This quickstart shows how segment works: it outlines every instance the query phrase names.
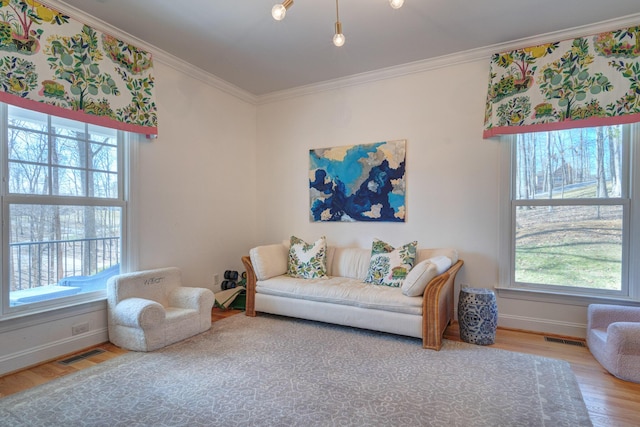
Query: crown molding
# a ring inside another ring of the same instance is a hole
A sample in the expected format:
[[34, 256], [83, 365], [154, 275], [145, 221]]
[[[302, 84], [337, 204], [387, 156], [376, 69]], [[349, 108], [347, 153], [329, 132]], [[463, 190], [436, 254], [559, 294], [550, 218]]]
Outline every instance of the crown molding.
[[151, 52], [154, 60], [202, 82], [203, 83], [218, 89], [239, 99], [254, 105], [257, 103], [257, 97], [251, 93], [240, 88], [218, 77], [180, 59], [173, 55], [110, 24], [84, 12], [77, 8], [61, 0], [40, 0], [40, 2], [54, 9], [65, 12], [65, 14], [78, 21], [88, 25], [97, 30], [111, 35], [121, 40], [125, 41], [149, 52]]
[[158, 54], [154, 54], [154, 58], [160, 62], [176, 70], [202, 82], [203, 83], [218, 89], [241, 100], [253, 105], [257, 105], [257, 96], [230, 83], [214, 75], [184, 61], [176, 57], [161, 50], [157, 49]]
[[640, 13], [555, 32], [525, 38], [433, 58], [362, 73], [318, 83], [270, 93], [257, 96], [257, 105], [265, 104], [325, 91], [334, 90], [407, 75], [424, 72], [450, 66], [462, 64], [479, 60], [488, 60], [495, 52], [503, 52], [556, 41], [588, 36], [640, 24]]

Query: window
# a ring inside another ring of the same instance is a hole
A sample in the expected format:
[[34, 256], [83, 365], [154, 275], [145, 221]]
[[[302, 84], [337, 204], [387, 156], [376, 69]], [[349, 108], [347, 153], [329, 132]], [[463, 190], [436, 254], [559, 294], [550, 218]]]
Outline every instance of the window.
[[637, 139], [637, 126], [619, 125], [615, 126], [520, 134], [510, 138], [510, 142], [504, 144], [510, 164], [508, 213], [503, 214], [511, 219], [503, 224], [503, 246], [508, 248], [508, 268], [502, 267], [503, 281], [508, 274], [509, 287], [535, 291], [612, 298], [638, 298], [637, 290], [630, 286], [637, 272], [629, 261], [638, 258], [637, 250], [630, 238], [638, 228], [638, 222], [632, 215], [639, 203], [633, 196], [632, 179], [634, 169], [639, 167], [634, 149], [640, 143]]
[[124, 195], [124, 132], [56, 117], [3, 104], [0, 104], [2, 137], [2, 220], [2, 315], [40, 310], [97, 297], [103, 298], [107, 278], [119, 272], [122, 257], [123, 221], [127, 204]]

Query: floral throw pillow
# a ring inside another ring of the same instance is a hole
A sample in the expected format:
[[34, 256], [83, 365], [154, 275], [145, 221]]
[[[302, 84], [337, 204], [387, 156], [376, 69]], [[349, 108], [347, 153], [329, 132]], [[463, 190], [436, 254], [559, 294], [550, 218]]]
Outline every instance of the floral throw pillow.
[[376, 238], [372, 245], [371, 259], [367, 276], [364, 282], [380, 285], [384, 285], [394, 287], [400, 287], [415, 262], [417, 251], [417, 241], [413, 241], [398, 248], [394, 248], [390, 245]]
[[319, 239], [315, 242], [310, 244], [294, 236], [291, 235], [287, 274], [292, 277], [308, 279], [321, 278], [327, 277], [326, 270], [326, 240], [324, 236]]

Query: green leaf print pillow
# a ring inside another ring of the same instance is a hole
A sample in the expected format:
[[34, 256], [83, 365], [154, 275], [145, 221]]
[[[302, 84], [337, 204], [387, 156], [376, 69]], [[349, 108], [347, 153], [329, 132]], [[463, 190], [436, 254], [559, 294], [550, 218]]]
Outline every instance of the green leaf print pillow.
[[287, 274], [292, 277], [308, 279], [323, 278], [327, 278], [326, 269], [326, 238], [323, 236], [315, 242], [310, 244], [299, 238], [291, 235], [288, 263], [288, 269]]
[[409, 272], [414, 265], [417, 252], [417, 241], [413, 241], [398, 248], [394, 248], [390, 245], [378, 239], [374, 239], [372, 246], [371, 258], [368, 273], [365, 282], [380, 285], [395, 287], [400, 287]]

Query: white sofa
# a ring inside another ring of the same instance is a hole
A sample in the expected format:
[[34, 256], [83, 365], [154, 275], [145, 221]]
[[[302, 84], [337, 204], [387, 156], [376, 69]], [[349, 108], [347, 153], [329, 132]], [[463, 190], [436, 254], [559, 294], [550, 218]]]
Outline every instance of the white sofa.
[[454, 316], [454, 279], [463, 263], [454, 249], [418, 249], [415, 263], [444, 256], [451, 260], [451, 267], [441, 273], [430, 267], [423, 274], [429, 275], [424, 292], [417, 296], [406, 296], [400, 288], [364, 283], [371, 257], [371, 249], [332, 247], [327, 247], [326, 262], [328, 278], [318, 279], [306, 279], [294, 278], [287, 275], [287, 268], [289, 249], [285, 243], [255, 247], [242, 260], [247, 272], [247, 288], [246, 315], [252, 317], [261, 312], [374, 330], [401, 335], [422, 338], [424, 348], [439, 350], [442, 344], [442, 335]]

